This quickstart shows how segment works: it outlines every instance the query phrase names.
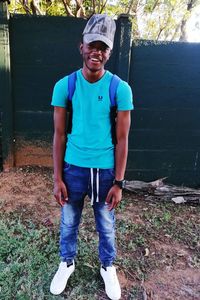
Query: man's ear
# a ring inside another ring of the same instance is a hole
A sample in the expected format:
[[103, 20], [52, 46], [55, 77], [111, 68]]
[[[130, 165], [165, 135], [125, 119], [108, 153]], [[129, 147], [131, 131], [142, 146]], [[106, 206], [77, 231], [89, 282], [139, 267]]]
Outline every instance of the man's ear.
[[82, 56], [83, 43], [80, 43], [79, 47], [79, 51]]
[[112, 53], [112, 50], [110, 50], [109, 54], [109, 58], [108, 58], [109, 60]]

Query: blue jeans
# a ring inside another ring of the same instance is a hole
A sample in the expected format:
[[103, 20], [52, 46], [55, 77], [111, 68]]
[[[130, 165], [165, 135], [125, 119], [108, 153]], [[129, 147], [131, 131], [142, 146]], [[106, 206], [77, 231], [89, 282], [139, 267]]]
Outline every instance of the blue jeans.
[[[114, 173], [114, 169], [100, 169], [98, 174], [99, 178], [99, 190], [97, 187], [96, 181], [98, 169], [92, 169], [93, 173], [93, 182], [91, 182], [91, 169], [87, 168], [79, 167], [65, 163], [63, 171], [63, 179], [67, 188], [69, 201], [61, 208], [60, 242], [60, 255], [62, 261], [70, 261], [75, 258], [77, 251], [77, 242], [78, 230], [83, 209], [85, 196], [87, 195], [91, 198], [93, 192], [94, 199], [93, 208], [95, 218], [96, 228], [99, 235], [99, 257], [101, 264], [106, 267], [112, 265], [113, 262], [116, 256], [115, 239], [115, 219], [114, 210], [109, 211], [105, 203], [105, 199], [109, 190], [113, 186]], [[98, 195], [99, 200], [95, 201]]]

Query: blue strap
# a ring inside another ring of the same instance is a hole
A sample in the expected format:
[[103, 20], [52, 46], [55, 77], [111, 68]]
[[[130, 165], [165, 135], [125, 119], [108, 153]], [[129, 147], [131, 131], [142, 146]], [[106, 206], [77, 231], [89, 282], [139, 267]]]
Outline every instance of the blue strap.
[[111, 107], [114, 106], [116, 106], [116, 93], [120, 80], [120, 79], [117, 75], [113, 75], [113, 77], [112, 77], [109, 89], [109, 93], [110, 99]]
[[[109, 94], [111, 106], [116, 106], [116, 93], [120, 80], [120, 79], [117, 75], [113, 75], [111, 81], [109, 88]], [[68, 77], [68, 100], [71, 101], [72, 101], [72, 99], [75, 89], [76, 82], [77, 76], [76, 72], [72, 72]]]
[[75, 89], [76, 82], [77, 76], [76, 72], [71, 73], [68, 77], [68, 100], [71, 101], [72, 101], [72, 99]]

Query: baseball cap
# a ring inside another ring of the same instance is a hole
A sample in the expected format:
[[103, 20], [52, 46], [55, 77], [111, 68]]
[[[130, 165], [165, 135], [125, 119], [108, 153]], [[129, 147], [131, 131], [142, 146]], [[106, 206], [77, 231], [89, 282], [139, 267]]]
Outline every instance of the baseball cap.
[[101, 41], [103, 42], [112, 49], [113, 47], [114, 37], [116, 29], [116, 25], [114, 20], [106, 14], [94, 14], [88, 21], [83, 32], [83, 41], [88, 44], [95, 41]]

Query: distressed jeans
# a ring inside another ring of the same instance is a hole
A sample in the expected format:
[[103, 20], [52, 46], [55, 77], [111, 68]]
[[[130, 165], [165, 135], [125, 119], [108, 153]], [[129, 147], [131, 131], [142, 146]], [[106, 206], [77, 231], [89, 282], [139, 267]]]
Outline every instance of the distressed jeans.
[[96, 225], [96, 229], [99, 235], [99, 257], [101, 264], [106, 267], [112, 265], [113, 262], [116, 256], [115, 237], [115, 219], [114, 210], [109, 211], [105, 202], [106, 197], [109, 190], [113, 186], [114, 173], [114, 169], [94, 169], [79, 167], [65, 163], [63, 171], [63, 179], [67, 187], [69, 200], [61, 209], [60, 240], [60, 255], [62, 261], [70, 261], [74, 259], [77, 253], [77, 244], [78, 230], [83, 209], [85, 196], [87, 195], [91, 198], [93, 193], [94, 201], [92, 205]]

